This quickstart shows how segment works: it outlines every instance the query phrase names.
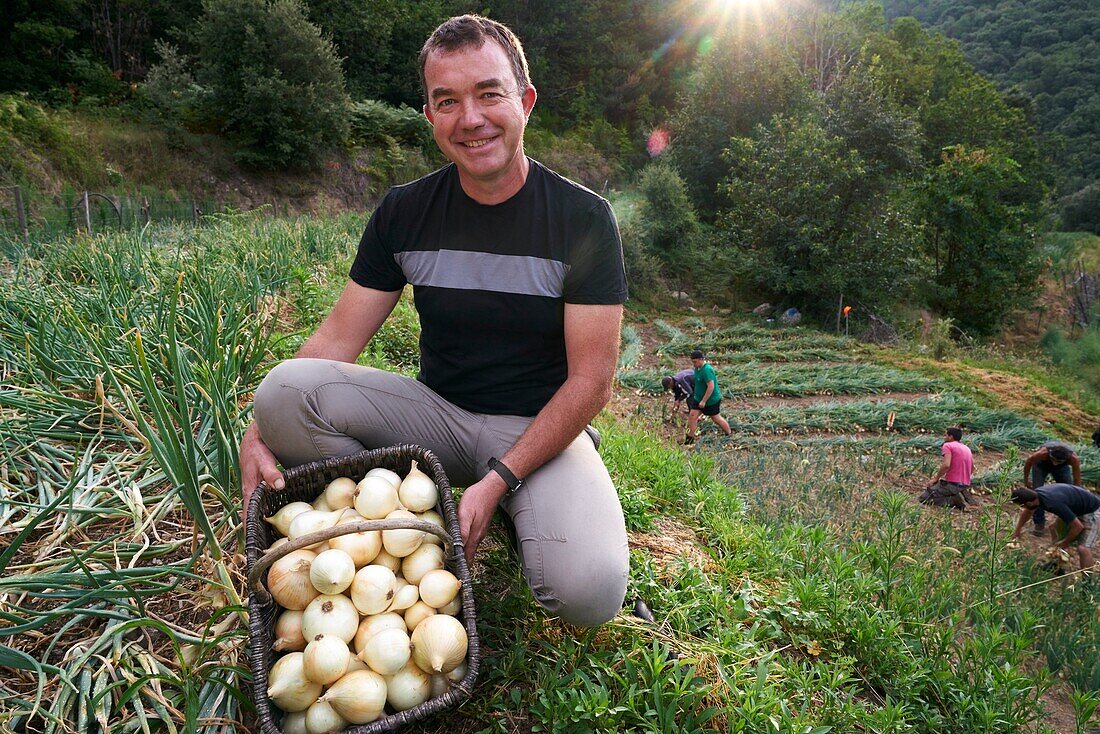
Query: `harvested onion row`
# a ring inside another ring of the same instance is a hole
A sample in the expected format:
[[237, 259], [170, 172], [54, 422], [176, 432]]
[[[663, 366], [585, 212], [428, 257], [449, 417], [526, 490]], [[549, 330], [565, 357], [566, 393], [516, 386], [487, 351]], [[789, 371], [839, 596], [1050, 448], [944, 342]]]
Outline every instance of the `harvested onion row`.
[[[277, 603], [285, 609], [277, 619], [274, 650], [285, 653], [270, 669], [268, 695], [283, 712], [285, 729], [320, 734], [374, 721], [389, 710], [404, 711], [450, 690], [465, 675], [468, 642], [464, 626], [454, 617], [461, 608], [459, 579], [444, 569], [444, 550], [437, 536], [412, 529], [352, 533], [286, 555], [269, 569], [268, 586]], [[345, 476], [331, 481], [313, 505], [294, 501], [265, 519], [282, 536], [292, 539], [313, 531], [367, 519], [420, 519], [443, 526], [442, 516], [437, 512], [438, 488], [413, 462], [405, 479], [388, 469], [374, 468], [359, 482]]]

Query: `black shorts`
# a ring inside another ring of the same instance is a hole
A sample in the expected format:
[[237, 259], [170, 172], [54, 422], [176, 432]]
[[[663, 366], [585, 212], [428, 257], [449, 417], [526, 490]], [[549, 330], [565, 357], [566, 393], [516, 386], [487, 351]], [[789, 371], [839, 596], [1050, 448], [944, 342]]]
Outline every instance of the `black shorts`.
[[702, 415], [710, 417], [717, 416], [720, 412], [721, 399], [715, 402], [706, 406], [700, 406], [691, 398], [689, 398], [689, 408], [692, 410], [701, 410]]

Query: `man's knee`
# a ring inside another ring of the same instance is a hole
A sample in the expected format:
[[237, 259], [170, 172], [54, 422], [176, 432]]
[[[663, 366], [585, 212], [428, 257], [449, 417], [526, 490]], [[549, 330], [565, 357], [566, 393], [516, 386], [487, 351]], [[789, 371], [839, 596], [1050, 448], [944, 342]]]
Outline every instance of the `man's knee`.
[[614, 617], [622, 607], [626, 591], [629, 568], [628, 556], [617, 558], [594, 559], [582, 569], [563, 569], [558, 573], [546, 575], [545, 583], [532, 591], [537, 601], [551, 613], [560, 617], [567, 623], [582, 626], [594, 626], [605, 623]]

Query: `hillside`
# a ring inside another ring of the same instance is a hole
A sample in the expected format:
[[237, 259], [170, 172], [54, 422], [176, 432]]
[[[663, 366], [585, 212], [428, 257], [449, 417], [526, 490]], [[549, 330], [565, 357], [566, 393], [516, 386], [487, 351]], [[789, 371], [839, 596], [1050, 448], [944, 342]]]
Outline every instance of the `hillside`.
[[999, 82], [1004, 87], [1018, 86], [1034, 99], [1033, 112], [1045, 133], [1060, 140], [1063, 148], [1057, 158], [1066, 178], [1062, 193], [1072, 193], [1097, 180], [1100, 169], [1100, 31], [1100, 17], [1092, 0], [1039, 0], [1023, 3], [1010, 0], [983, 2], [976, 0], [883, 0], [888, 18], [912, 16], [929, 28], [959, 40], [967, 57], [976, 68]]
[[[1080, 427], [1100, 420], [1098, 413], [1070, 413], [1068, 401], [1025, 372], [970, 364], [974, 354], [938, 361], [905, 349], [873, 347], [811, 329], [771, 329], [737, 316], [632, 313], [624, 330], [620, 384], [599, 425], [605, 436], [602, 452], [619, 489], [631, 537], [630, 599], [644, 599], [656, 622], [624, 613], [598, 630], [571, 629], [535, 607], [499, 526], [473, 571], [484, 666], [474, 695], [458, 709], [406, 729], [412, 732], [820, 732], [1085, 732], [1100, 690], [1100, 632], [1095, 625], [1096, 578], [1052, 574], [1040, 544], [1029, 536], [1018, 550], [1005, 546], [1013, 515], [1003, 496], [1019, 469], [1020, 451], [1051, 435], [1081, 443]], [[0, 724], [18, 731], [48, 729], [50, 720], [80, 731], [180, 730], [230, 734], [252, 720], [235, 452], [253, 388], [274, 361], [289, 355], [333, 303], [359, 223], [351, 220], [278, 220], [240, 213], [199, 229], [167, 227], [36, 245], [1, 275], [7, 296], [0, 307], [2, 514], [0, 653]], [[693, 451], [680, 447], [658, 379], [697, 344], [710, 351], [728, 393], [727, 413], [737, 433], [726, 440], [707, 427]], [[935, 467], [939, 433], [962, 422], [976, 451], [984, 487], [978, 510], [962, 515], [923, 508], [912, 497]], [[363, 363], [408, 370], [418, 332], [406, 299], [363, 357]], [[1081, 446], [1089, 483], [1096, 484], [1100, 454]], [[1060, 406], [1069, 417], [1055, 426], [1045, 412]]]

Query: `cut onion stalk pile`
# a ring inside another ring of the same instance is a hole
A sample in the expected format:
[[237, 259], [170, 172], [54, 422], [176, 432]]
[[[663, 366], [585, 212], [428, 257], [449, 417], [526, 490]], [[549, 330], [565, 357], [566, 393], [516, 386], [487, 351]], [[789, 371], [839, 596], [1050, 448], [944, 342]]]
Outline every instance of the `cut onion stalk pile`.
[[[376, 720], [387, 713], [404, 711], [447, 692], [466, 675], [468, 642], [465, 627], [455, 617], [461, 608], [461, 581], [445, 569], [444, 551], [439, 537], [413, 528], [350, 533], [289, 553], [272, 564], [268, 574], [268, 590], [283, 610], [276, 619], [274, 650], [282, 654], [269, 671], [267, 693], [272, 703], [284, 712], [284, 733], [328, 734]], [[290, 540], [334, 526], [366, 520], [395, 519], [421, 520], [444, 526], [438, 507], [438, 487], [414, 462], [405, 478], [385, 468], [373, 469], [359, 481], [344, 477], [333, 480], [313, 504], [293, 501], [265, 520], [282, 536]]]

